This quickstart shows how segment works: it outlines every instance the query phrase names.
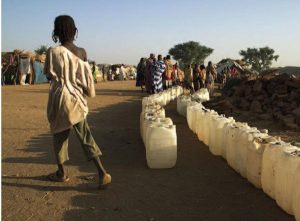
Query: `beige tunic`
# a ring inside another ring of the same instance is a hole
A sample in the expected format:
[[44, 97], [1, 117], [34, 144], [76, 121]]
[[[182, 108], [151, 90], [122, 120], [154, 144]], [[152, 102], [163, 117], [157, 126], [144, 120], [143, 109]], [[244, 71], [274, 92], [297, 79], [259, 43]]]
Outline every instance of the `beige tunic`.
[[63, 46], [59, 46], [54, 48], [49, 48], [47, 55], [45, 66], [45, 73], [51, 80], [49, 92], [49, 96], [47, 110], [47, 115], [50, 127], [52, 133], [58, 133], [70, 128], [75, 124], [85, 119], [88, 112], [88, 108], [86, 98], [86, 96], [93, 97], [95, 96], [95, 91], [93, 78], [89, 64], [83, 61]]

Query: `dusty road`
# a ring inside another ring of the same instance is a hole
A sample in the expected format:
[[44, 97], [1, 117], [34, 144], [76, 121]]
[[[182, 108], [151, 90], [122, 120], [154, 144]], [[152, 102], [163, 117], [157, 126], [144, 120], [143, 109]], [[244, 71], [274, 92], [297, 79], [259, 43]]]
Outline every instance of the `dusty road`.
[[68, 175], [72, 178], [68, 184], [53, 183], [48, 181], [46, 175], [55, 171], [54, 157], [52, 151], [52, 140], [46, 117], [46, 107], [48, 92], [48, 85], [24, 86], [8, 86], [2, 87], [2, 220], [58, 220], [75, 221], [80, 220], [137, 221], [166, 221], [170, 220], [174, 221], [225, 220], [270, 220], [274, 221], [295, 220], [292, 216], [288, 215], [278, 207], [274, 201], [266, 196], [262, 191], [255, 188], [228, 167], [226, 162], [221, 158], [211, 155], [207, 147], [198, 141], [197, 137], [189, 130], [185, 119], [177, 114], [175, 103], [170, 104], [166, 109], [168, 114], [177, 126], [178, 144], [178, 159], [176, 168], [165, 170], [151, 170], [147, 168], [144, 147], [139, 134], [139, 116], [141, 109], [141, 94], [132, 81], [118, 82], [101, 83], [96, 85], [97, 97], [89, 100], [90, 112], [88, 119], [95, 139], [102, 149], [104, 162], [113, 178], [113, 184], [105, 191], [96, 190], [95, 169], [92, 163], [87, 161], [73, 131], [69, 143], [70, 160], [67, 164]]

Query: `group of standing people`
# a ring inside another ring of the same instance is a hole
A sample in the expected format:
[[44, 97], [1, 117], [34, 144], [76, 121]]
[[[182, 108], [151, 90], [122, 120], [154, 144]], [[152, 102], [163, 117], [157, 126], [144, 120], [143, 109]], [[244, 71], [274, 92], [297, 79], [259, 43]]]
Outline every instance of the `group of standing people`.
[[201, 88], [207, 88], [211, 96], [213, 93], [214, 83], [217, 77], [217, 72], [211, 61], [209, 61], [207, 66], [206, 68], [204, 64], [198, 65], [200, 64], [195, 64], [193, 69], [191, 64], [186, 65], [184, 72], [184, 86], [188, 89], [193, 92], [198, 90]]
[[168, 88], [172, 87], [172, 85], [183, 84], [184, 87], [188, 89], [193, 93], [201, 88], [207, 88], [211, 96], [213, 94], [214, 84], [217, 78], [217, 72], [214, 66], [210, 60], [207, 67], [203, 64], [194, 64], [194, 68], [192, 68], [192, 64], [185, 65], [183, 80], [179, 75], [180, 70], [177, 64], [172, 64], [170, 55], [168, 55], [164, 58], [159, 54], [156, 59], [155, 55], [151, 53], [149, 59], [141, 58], [139, 63], [137, 67], [137, 73], [136, 86], [140, 86], [143, 92], [145, 88], [147, 93], [158, 93]]
[[151, 53], [149, 59], [141, 58], [139, 63], [137, 67], [137, 75], [136, 86], [140, 86], [142, 90], [146, 89], [146, 92], [150, 94], [154, 93], [158, 93], [168, 88], [172, 87], [173, 84], [176, 84], [178, 78], [177, 73], [178, 69], [176, 64], [172, 65], [170, 54], [163, 58], [162, 55], [158, 55], [156, 60], [155, 54]]

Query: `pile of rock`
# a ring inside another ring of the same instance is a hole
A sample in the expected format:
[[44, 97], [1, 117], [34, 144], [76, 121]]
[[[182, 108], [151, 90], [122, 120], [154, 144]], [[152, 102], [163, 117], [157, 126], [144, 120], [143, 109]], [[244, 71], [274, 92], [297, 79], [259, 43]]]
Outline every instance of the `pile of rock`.
[[205, 107], [217, 110], [220, 113], [230, 113], [237, 109], [250, 112], [252, 114], [256, 114], [260, 119], [267, 120], [273, 119], [281, 123], [291, 129], [300, 130], [300, 79], [284, 74], [281, 75], [265, 78], [259, 78], [255, 80], [244, 80], [226, 91], [224, 91], [222, 96], [214, 100], [205, 103]]

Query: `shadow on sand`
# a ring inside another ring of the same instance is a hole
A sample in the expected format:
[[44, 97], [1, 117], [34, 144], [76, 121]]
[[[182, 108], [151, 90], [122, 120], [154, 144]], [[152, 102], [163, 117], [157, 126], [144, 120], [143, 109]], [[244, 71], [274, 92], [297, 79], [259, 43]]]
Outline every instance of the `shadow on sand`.
[[[262, 191], [255, 188], [229, 168], [223, 159], [211, 155], [208, 150], [189, 129], [184, 118], [179, 116], [176, 112], [175, 102], [166, 107], [167, 113], [177, 126], [178, 146], [178, 160], [175, 168], [164, 170], [151, 170], [146, 167], [145, 150], [139, 132], [139, 116], [141, 109], [141, 95], [131, 90], [97, 90], [97, 94], [106, 95], [135, 96], [125, 102], [97, 109], [87, 117], [94, 137], [102, 151], [104, 164], [112, 175], [113, 181], [107, 190], [103, 191], [96, 190], [94, 178], [88, 179], [83, 183], [78, 184], [74, 181], [73, 185], [50, 183], [45, 176], [30, 176], [26, 177], [2, 176], [2, 186], [14, 186], [20, 188], [28, 188], [43, 192], [48, 191], [66, 192], [71, 191], [78, 191], [76, 195], [68, 199], [74, 209], [68, 210], [64, 212], [62, 219], [66, 221], [83, 220], [214, 220], [294, 220], [277, 207], [275, 202], [267, 197]], [[41, 134], [29, 140], [27, 147], [22, 150], [27, 152], [34, 153], [35, 157], [25, 158], [5, 158], [3, 162], [16, 164], [20, 163], [37, 164], [54, 164], [54, 159], [52, 151], [52, 139], [51, 134]], [[89, 173], [96, 171], [91, 163], [87, 163], [83, 152], [74, 133], [70, 133], [69, 150], [70, 160], [67, 165], [76, 166], [80, 172]], [[29, 184], [25, 180], [32, 180], [35, 182]]]

